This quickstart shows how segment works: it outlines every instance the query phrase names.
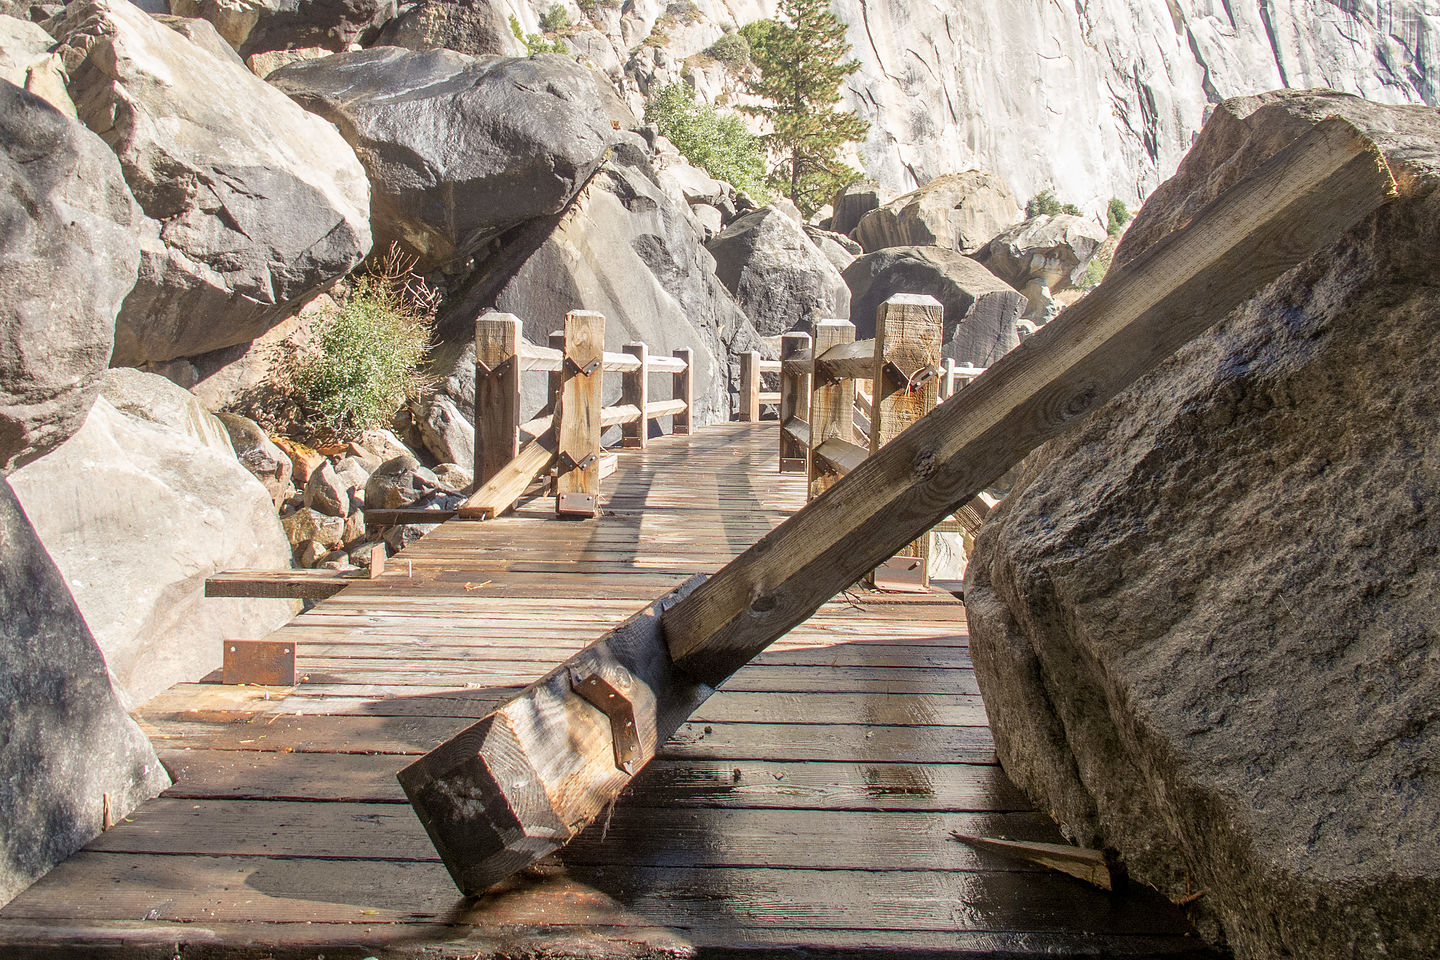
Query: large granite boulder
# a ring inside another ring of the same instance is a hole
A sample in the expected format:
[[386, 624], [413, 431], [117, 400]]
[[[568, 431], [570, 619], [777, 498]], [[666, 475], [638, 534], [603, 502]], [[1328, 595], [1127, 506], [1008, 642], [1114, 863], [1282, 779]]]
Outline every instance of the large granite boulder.
[[1041, 323], [1048, 321], [1059, 311], [1052, 294], [1080, 288], [1091, 262], [1108, 240], [1108, 232], [1092, 219], [1065, 214], [1035, 216], [1001, 233], [976, 255], [976, 259], [993, 273], [1023, 293], [1028, 302], [1024, 318]]
[[284, 569], [291, 555], [268, 491], [235, 457], [224, 427], [203, 411], [188, 393], [163, 378], [130, 370], [112, 370], [83, 427], [62, 446], [10, 475], [10, 483], [44, 545], [64, 575], [122, 694], [136, 704], [180, 681], [195, 681], [220, 665], [222, 640], [259, 638], [287, 621], [294, 613], [289, 601], [204, 598], [204, 578], [224, 569]]
[[852, 294], [850, 319], [856, 324], [858, 340], [874, 336], [878, 307], [895, 294], [923, 294], [935, 297], [944, 305], [944, 354], [958, 363], [986, 367], [1019, 343], [1017, 324], [1026, 302], [1022, 295], [970, 258], [936, 246], [891, 248], [859, 257], [843, 274]]
[[[445, 343], [436, 353], [449, 362], [437, 372], [443, 390], [447, 383], [463, 384], [470, 377], [468, 405], [473, 403], [473, 353], [464, 346], [474, 340], [474, 319], [490, 306], [521, 318], [524, 336], [532, 343], [545, 344], [551, 331], [562, 329], [566, 312], [590, 309], [606, 315], [606, 349], [614, 351], [632, 340], [647, 343], [652, 354], [669, 356], [684, 346], [694, 350], [696, 406], [692, 423], [700, 425], [729, 419], [731, 388], [738, 384], [739, 364], [729, 362], [733, 354], [762, 347], [754, 328], [715, 275], [714, 259], [703, 246], [687, 213], [661, 187], [639, 134], [619, 134], [612, 156], [563, 216], [534, 222], [510, 236], [497, 254], [481, 263], [465, 290], [442, 309], [440, 334]], [[535, 393], [524, 411], [530, 416], [543, 398]], [[464, 415], [471, 415], [464, 397], [455, 397]], [[607, 390], [618, 391], [618, 378], [607, 378]]]
[[832, 214], [829, 228], [834, 232], [848, 235], [856, 228], [863, 217], [891, 199], [894, 195], [886, 191], [878, 182], [871, 180], [861, 180], [850, 183], [837, 192], [832, 202]]
[[108, 797], [110, 815], [118, 821], [171, 783], [148, 741], [116, 697], [102, 656], [60, 570], [49, 556], [4, 480], [0, 480], [0, 631], [0, 761], [0, 807], [4, 812], [4, 829], [0, 831], [0, 906], [101, 832]]
[[138, 232], [144, 218], [126, 186], [115, 157], [99, 138], [37, 97], [0, 80], [0, 312], [0, 474], [47, 452], [79, 428], [96, 396], [112, 350], [116, 314], [135, 281], [140, 254]]
[[1166, 196], [1172, 206], [1142, 210], [1139, 236], [1159, 237], [1178, 209], [1195, 209], [1282, 144], [1270, 132], [1339, 112], [1374, 134], [1401, 184], [1402, 196], [1345, 237], [1281, 278], [1071, 432], [1040, 450], [980, 534], [965, 585], [973, 656], [1000, 758], [1010, 776], [1079, 843], [1118, 850], [1134, 877], [1189, 905], [1202, 930], [1244, 958], [1428, 958], [1440, 955], [1440, 726], [1436, 623], [1440, 599], [1440, 414], [1432, 379], [1440, 358], [1440, 291], [1434, 280], [1440, 246], [1440, 116], [1425, 107], [1384, 108], [1334, 94], [1224, 103]]
[[976, 252], [1002, 231], [1023, 218], [1020, 205], [1002, 179], [989, 172], [973, 171], [944, 175], [863, 215], [851, 234], [867, 252], [893, 247], [931, 245], [968, 254]]
[[599, 167], [613, 134], [594, 76], [571, 58], [553, 54], [527, 59], [476, 58], [445, 49], [418, 51], [384, 47], [292, 64], [271, 74], [268, 80], [306, 108], [335, 123], [365, 165], [373, 191], [373, 222], [378, 242], [399, 241], [420, 258], [420, 269], [457, 265], [507, 229], [531, 219], [559, 213]]
[[193, 355], [252, 340], [293, 313], [300, 302], [351, 270], [370, 249], [368, 188], [362, 167], [332, 126], [304, 111], [233, 60], [218, 58], [123, 0], [84, 0], [69, 5], [56, 28], [81, 120], [104, 139], [118, 155], [129, 186], [160, 234], [146, 239], [137, 286], [125, 302], [117, 322], [113, 363], [129, 365]]
[[381, 26], [396, 15], [396, 0], [170, 0], [170, 12], [181, 17], [204, 19], [212, 23], [221, 36], [242, 56], [268, 51], [318, 47], [333, 51], [346, 50], [350, 44], [373, 38]]
[[762, 336], [778, 335], [799, 327], [807, 330], [816, 320], [850, 316], [850, 292], [841, 274], [794, 219], [769, 206], [738, 217], [705, 246], [716, 262], [716, 274]]
[[526, 56], [527, 48], [510, 27], [505, 14], [499, 5], [483, 0], [423, 0], [408, 6], [380, 32], [377, 44], [419, 50], [443, 48], [474, 56], [498, 55], [503, 56]]
[[66, 89], [63, 68], [58, 57], [52, 53], [56, 45], [54, 39], [38, 24], [0, 14], [0, 79], [25, 89], [49, 103], [67, 116], [75, 117], [75, 108]]

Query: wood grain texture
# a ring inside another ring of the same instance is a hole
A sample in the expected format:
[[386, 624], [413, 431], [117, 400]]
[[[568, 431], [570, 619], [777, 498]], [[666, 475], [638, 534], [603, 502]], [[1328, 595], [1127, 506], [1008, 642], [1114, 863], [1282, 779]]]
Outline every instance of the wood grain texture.
[[635, 420], [628, 422], [622, 426], [622, 447], [644, 450], [648, 445], [649, 425], [648, 421], [649, 387], [650, 367], [648, 361], [648, 348], [645, 343], [636, 342], [623, 345], [622, 351], [638, 360], [637, 370], [622, 375], [620, 402], [644, 413]]
[[476, 365], [475, 410], [475, 454], [474, 475], [477, 483], [483, 484], [493, 478], [515, 458], [519, 451], [521, 347], [521, 321], [513, 315], [491, 311], [476, 319], [475, 343]]
[[598, 497], [600, 490], [599, 465], [602, 403], [601, 396], [602, 370], [598, 367], [585, 374], [594, 362], [603, 360], [605, 318], [601, 314], [584, 311], [573, 311], [566, 316], [565, 333], [566, 368], [561, 372], [561, 387], [558, 403], [556, 492], [589, 494]]
[[[825, 441], [833, 438], [848, 443], [855, 440], [853, 414], [855, 385], [853, 379], [832, 379], [822, 370], [812, 377], [809, 426], [809, 442], [811, 453], [809, 468], [809, 495], [814, 498], [835, 483], [841, 476], [824, 461], [814, 456], [814, 451]], [[852, 323], [842, 320], [822, 320], [814, 326], [814, 350], [818, 355], [854, 342], [855, 329]]]
[[802, 423], [808, 425], [810, 414], [810, 374], [799, 369], [793, 358], [812, 349], [812, 339], [808, 333], [792, 332], [781, 336], [780, 354], [781, 362], [779, 417], [782, 428], [780, 437], [779, 472], [808, 473], [808, 432], [805, 440], [798, 439], [792, 430], [783, 429], [787, 424]]
[[678, 412], [672, 415], [672, 433], [677, 436], [691, 435], [694, 399], [694, 358], [693, 349], [688, 347], [675, 349], [673, 356], [684, 363], [684, 369], [673, 374], [672, 388], [674, 400], [684, 400], [685, 406], [683, 412]]
[[1323, 122], [1206, 208], [1184, 228], [1161, 240], [1003, 358], [962, 391], [898, 437], [668, 612], [663, 623], [678, 665], [704, 683], [717, 684], [852, 581], [973, 497], [1035, 446], [1058, 433], [1143, 376], [1185, 342], [1222, 319], [1236, 305], [1373, 212], [1392, 195], [1395, 184], [1373, 144], [1342, 119]]
[[549, 469], [555, 462], [558, 453], [554, 427], [525, 444], [514, 458], [506, 464], [462, 503], [457, 512], [461, 519], [489, 519], [497, 517], [509, 510], [541, 473]]
[[742, 422], [758, 422], [760, 418], [761, 358], [759, 353], [754, 350], [740, 354], [740, 388], [738, 420]]

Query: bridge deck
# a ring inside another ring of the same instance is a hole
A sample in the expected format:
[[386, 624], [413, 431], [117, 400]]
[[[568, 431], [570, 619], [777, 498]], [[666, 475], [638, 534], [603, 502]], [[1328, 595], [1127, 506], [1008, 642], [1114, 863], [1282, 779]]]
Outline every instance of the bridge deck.
[[378, 580], [357, 582], [275, 634], [296, 643], [303, 681], [293, 689], [181, 684], [145, 706], [140, 718], [175, 776], [176, 786], [74, 856], [0, 912], [0, 955], [11, 956], [397, 957], [730, 955], [959, 956], [1005, 955], [1204, 956], [1177, 910], [1144, 892], [1110, 896], [1063, 876], [973, 851], [949, 839], [951, 830], [1020, 839], [1059, 839], [998, 768], [968, 657], [963, 607], [943, 593], [914, 598], [859, 592], [837, 599], [738, 674], [679, 733], [606, 819], [566, 850], [478, 901], [460, 898], [399, 790], [394, 773], [689, 574], [714, 570], [803, 504], [803, 480], [776, 474], [774, 426], [725, 425], [621, 455], [619, 471], [606, 483], [607, 517], [585, 523], [546, 519], [544, 499], [498, 522], [449, 522], [400, 555]]

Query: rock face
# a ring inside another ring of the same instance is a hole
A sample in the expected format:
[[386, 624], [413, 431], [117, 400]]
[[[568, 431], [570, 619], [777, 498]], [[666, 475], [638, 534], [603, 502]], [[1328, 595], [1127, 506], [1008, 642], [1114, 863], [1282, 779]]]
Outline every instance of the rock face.
[[1374, 134], [1401, 181], [1404, 197], [1236, 310], [1218, 328], [1028, 461], [1023, 477], [980, 533], [965, 587], [976, 671], [1005, 770], [1079, 842], [1118, 849], [1134, 875], [1179, 899], [1191, 890], [1205, 893], [1191, 908], [1209, 935], [1225, 939], [1238, 958], [1432, 957], [1440, 954], [1440, 874], [1433, 847], [1439, 833], [1440, 675], [1436, 670], [1435, 611], [1440, 604], [1440, 540], [1432, 515], [1440, 495], [1440, 415], [1430, 373], [1440, 361], [1440, 295], [1434, 283], [1435, 252], [1440, 246], [1440, 120], [1432, 109], [1374, 107], [1333, 95], [1225, 104], [1166, 194], [1172, 206], [1144, 208], [1140, 236], [1152, 236], [1277, 147], [1271, 132], [1329, 112], [1349, 115]]
[[[283, 569], [289, 565], [289, 550], [267, 490], [235, 459], [222, 425], [199, 431], [192, 426], [208, 417], [188, 393], [160, 377], [126, 370], [107, 374], [106, 395], [97, 400], [82, 428], [61, 447], [11, 475], [11, 485], [45, 547], [65, 577], [122, 693], [136, 704], [180, 681], [198, 679], [220, 664], [221, 640], [259, 638], [288, 620], [293, 613], [289, 601], [204, 599], [203, 578], [222, 569]], [[122, 412], [108, 400], [111, 380], [119, 378], [114, 393], [129, 412]], [[146, 388], [154, 401], [142, 409], [136, 400]]]
[[529, 59], [479, 59], [447, 50], [412, 51], [385, 47], [293, 64], [271, 74], [268, 80], [306, 108], [335, 123], [363, 162], [373, 189], [373, 221], [379, 243], [399, 240], [421, 258], [421, 269], [457, 264], [507, 229], [534, 218], [558, 213], [598, 168], [613, 133], [591, 73], [566, 56], [547, 55]]
[[815, 245], [795, 220], [769, 206], [737, 218], [705, 246], [715, 259], [717, 275], [762, 336], [778, 335], [799, 327], [807, 329], [816, 320], [850, 316], [850, 292], [836, 267]]
[[851, 234], [867, 253], [890, 247], [932, 245], [968, 254], [976, 252], [1003, 230], [1022, 218], [1020, 205], [1003, 181], [995, 175], [979, 171], [939, 176], [918, 189], [878, 207], [862, 216]]
[[171, 783], [145, 736], [127, 714], [112, 689], [104, 660], [61, 574], [26, 519], [8, 485], [0, 479], [0, 650], [0, 744], [0, 809], [4, 810], [5, 829], [0, 832], [0, 906], [101, 832], [106, 794], [116, 821]]
[[25, 89], [49, 103], [61, 112], [71, 117], [75, 117], [75, 108], [66, 90], [62, 68], [57, 57], [51, 55], [56, 42], [43, 28], [36, 24], [0, 14], [0, 79]]
[[[118, 318], [113, 361], [124, 366], [193, 355], [252, 340], [293, 313], [298, 302], [352, 269], [370, 248], [368, 189], [362, 169], [334, 128], [305, 112], [233, 61], [219, 59], [122, 0], [89, 0], [68, 5], [57, 29], [80, 118], [118, 153], [129, 186], [153, 223], [143, 254], [139, 279]], [[175, 78], [203, 78], [204, 82], [176, 82]]]
[[895, 247], [860, 257], [843, 273], [852, 293], [850, 320], [855, 324], [857, 340], [874, 336], [877, 308], [894, 294], [907, 293], [931, 295], [944, 305], [944, 354], [958, 363], [986, 367], [1018, 344], [1017, 322], [1027, 302], [1023, 296], [969, 257], [937, 247]]
[[234, 49], [244, 57], [260, 52], [300, 47], [318, 47], [337, 52], [376, 33], [379, 27], [396, 14], [396, 0], [170, 0], [170, 12], [178, 16], [208, 20]]
[[[447, 307], [440, 324], [444, 340], [457, 345], [473, 340], [473, 319], [489, 306], [520, 317], [527, 340], [544, 345], [551, 331], [561, 329], [566, 312], [581, 308], [606, 315], [606, 350], [618, 350], [625, 342], [644, 341], [654, 355], [668, 355], [681, 346], [694, 350], [696, 402], [694, 425], [729, 419], [729, 385], [738, 379], [738, 364], [731, 370], [730, 354], [761, 347], [753, 326], [715, 276], [713, 257], [702, 247], [688, 214], [665, 193], [647, 161], [644, 144], [637, 134], [620, 134], [611, 158], [562, 217], [535, 222], [508, 239], [501, 253], [482, 263], [465, 292]], [[463, 380], [463, 356], [452, 368]]]
[[1106, 231], [1093, 221], [1083, 217], [1062, 214], [1035, 217], [1005, 231], [993, 239], [975, 258], [990, 271], [1026, 295], [1028, 303], [1024, 318], [1043, 323], [1052, 318], [1058, 311], [1051, 294], [1069, 289], [1077, 289], [1082, 283], [1091, 260], [1108, 239]]
[[119, 165], [100, 139], [38, 98], [0, 80], [0, 220], [5, 238], [0, 253], [0, 475], [47, 452], [79, 428], [97, 393], [112, 350], [115, 317], [135, 281], [140, 252], [137, 230], [144, 219], [124, 183]]
[[464, 0], [458, 3], [450, 0], [428, 0], [410, 6], [384, 27], [377, 44], [419, 50], [443, 48], [474, 56], [494, 55], [509, 56], [525, 56], [527, 51], [523, 42], [514, 35], [500, 6], [483, 0]]

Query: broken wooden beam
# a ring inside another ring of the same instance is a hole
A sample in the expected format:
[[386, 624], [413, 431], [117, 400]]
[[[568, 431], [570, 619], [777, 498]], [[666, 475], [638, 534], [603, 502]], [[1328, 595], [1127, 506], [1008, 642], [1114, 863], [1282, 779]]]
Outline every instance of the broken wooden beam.
[[541, 473], [549, 469], [556, 459], [555, 429], [551, 427], [538, 437], [523, 446], [517, 456], [507, 464], [490, 480], [482, 485], [460, 505], [456, 514], [463, 519], [492, 519], [509, 510]]
[[973, 836], [952, 832], [952, 838], [975, 848], [998, 853], [1008, 857], [1043, 866], [1077, 878], [1107, 891], [1114, 891], [1124, 886], [1127, 878], [1125, 869], [1116, 857], [1102, 851], [1062, 844], [1025, 841], [1011, 841]]
[[[604, 669], [619, 660], [630, 674], [635, 724], [643, 733], [640, 763], [713, 688], [832, 597], [994, 481], [1029, 451], [1097, 408], [1271, 281], [1365, 218], [1394, 194], [1394, 181], [1374, 144], [1344, 120], [1328, 119], [1202, 210], [1186, 225], [1108, 275], [1099, 287], [1010, 352], [953, 399], [939, 406], [709, 579], [601, 639], [477, 724], [402, 772], [400, 780], [462, 892], [473, 894], [564, 844], [613, 802], [638, 765], [618, 768], [609, 718], [573, 689], [572, 667], [601, 674], [618, 690], [627, 677]], [[811, 432], [821, 433], [825, 419], [816, 415]]]

